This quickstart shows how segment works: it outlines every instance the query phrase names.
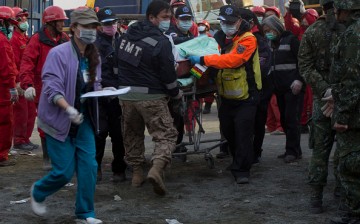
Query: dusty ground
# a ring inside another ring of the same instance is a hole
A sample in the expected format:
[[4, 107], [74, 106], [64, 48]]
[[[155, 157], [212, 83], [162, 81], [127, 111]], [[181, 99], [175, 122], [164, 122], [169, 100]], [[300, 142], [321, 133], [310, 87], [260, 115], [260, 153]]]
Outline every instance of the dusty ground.
[[[236, 185], [230, 173], [224, 169], [230, 164], [230, 159], [219, 160], [215, 158], [215, 169], [209, 169], [203, 155], [188, 155], [188, 161], [184, 163], [175, 159], [166, 174], [166, 185], [169, 193], [164, 197], [157, 196], [153, 193], [151, 184], [146, 183], [140, 188], [131, 188], [130, 183], [132, 173], [128, 172], [128, 181], [114, 185], [110, 180], [112, 174], [110, 170], [111, 152], [108, 144], [103, 170], [104, 172], [103, 181], [97, 185], [95, 203], [97, 216], [106, 223], [166, 223], [165, 219], [175, 219], [182, 223], [232, 223], [236, 224], [249, 223], [283, 224], [292, 223], [296, 224], [327, 223], [330, 217], [334, 216], [337, 208], [337, 201], [333, 196], [334, 180], [332, 172], [329, 176], [328, 185], [325, 190], [324, 202], [326, 211], [319, 215], [313, 215], [308, 212], [309, 187], [306, 185], [307, 167], [311, 153], [307, 146], [308, 134], [302, 134], [303, 160], [293, 164], [287, 164], [275, 157], [283, 152], [284, 144], [284, 136], [278, 136], [266, 135], [262, 162], [254, 167], [251, 172], [250, 185]], [[29, 201], [22, 204], [10, 204], [10, 202], [28, 198], [30, 185], [46, 173], [42, 170], [42, 159], [40, 150], [35, 150], [36, 156], [20, 155], [11, 157], [17, 160], [17, 165], [13, 167], [0, 168], [0, 223], [74, 223], [74, 204], [76, 188], [76, 179], [73, 179], [74, 186], [66, 187], [46, 200], [49, 212], [45, 218], [39, 218], [31, 212]], [[211, 139], [218, 138], [218, 125], [215, 110], [212, 114], [204, 116], [205, 129], [207, 133], [204, 137]], [[148, 156], [153, 148], [149, 137], [146, 137]], [[33, 133], [33, 141], [39, 144], [36, 131]], [[211, 154], [216, 155], [219, 149], [214, 149]], [[121, 200], [114, 200], [115, 195], [120, 196]]]

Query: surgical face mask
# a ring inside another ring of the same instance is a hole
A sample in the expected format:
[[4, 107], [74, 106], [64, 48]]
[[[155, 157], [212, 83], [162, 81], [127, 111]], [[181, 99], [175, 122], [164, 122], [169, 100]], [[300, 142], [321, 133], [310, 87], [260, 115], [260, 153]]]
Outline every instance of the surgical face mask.
[[80, 32], [78, 37], [83, 43], [87, 44], [91, 44], [95, 42], [96, 40], [96, 29], [90, 29], [82, 28], [78, 28]]
[[237, 25], [236, 24], [232, 25], [227, 24], [223, 23], [220, 23], [222, 31], [226, 34], [227, 37], [231, 37], [235, 35], [238, 31]]
[[103, 31], [103, 33], [104, 33], [109, 36], [113, 36], [111, 37], [115, 36], [115, 35], [117, 31], [117, 24], [114, 24], [110, 26], [104, 26], [102, 27]]
[[29, 27], [29, 23], [27, 22], [23, 22], [25, 23], [21, 23], [19, 26], [19, 27], [23, 32], [27, 31]]
[[8, 28], [4, 27], [3, 28], [2, 26], [0, 31], [6, 35], [8, 39], [12, 39], [11, 38], [13, 34], [13, 26], [9, 26]]
[[161, 31], [164, 32], [168, 30], [170, 26], [170, 20], [162, 20], [164, 21], [160, 21], [158, 26]]
[[258, 20], [261, 25], [263, 18], [263, 17], [257, 17]]
[[199, 26], [198, 28], [199, 32], [204, 32], [206, 29], [206, 27], [204, 26]]
[[276, 35], [271, 32], [267, 32], [265, 35], [268, 40], [275, 40], [277, 37], [277, 35]]
[[178, 27], [180, 30], [187, 32], [192, 26], [192, 20], [179, 20]]

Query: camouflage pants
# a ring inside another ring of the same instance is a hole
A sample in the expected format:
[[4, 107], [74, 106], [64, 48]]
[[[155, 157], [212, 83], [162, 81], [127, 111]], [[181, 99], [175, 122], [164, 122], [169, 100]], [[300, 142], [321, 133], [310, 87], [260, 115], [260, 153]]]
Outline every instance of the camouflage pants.
[[171, 116], [167, 104], [169, 103], [165, 98], [157, 100], [131, 101], [121, 101], [121, 106], [123, 111], [122, 120], [124, 145], [125, 149], [125, 160], [132, 166], [140, 165], [145, 162], [144, 151], [145, 153], [144, 137], [145, 126], [146, 126], [154, 144], [155, 142], [155, 148], [151, 159], [160, 159], [170, 163], [171, 161], [171, 155], [176, 146], [177, 132], [173, 125], [173, 120]]
[[[314, 99], [313, 111], [312, 118], [311, 128], [309, 140], [309, 148], [312, 149], [312, 155], [309, 166], [309, 172], [308, 176], [309, 180], [309, 184], [313, 186], [325, 186], [327, 182], [328, 170], [328, 164], [329, 158], [333, 145], [336, 132], [332, 128], [331, 119], [326, 117], [322, 114], [321, 107], [325, 104], [318, 99]], [[338, 174], [337, 170], [339, 161], [338, 150], [336, 150], [334, 154], [334, 172], [337, 184], [337, 186], [340, 186]]]
[[[337, 136], [339, 148], [338, 148], [340, 155], [339, 171], [341, 183], [343, 188], [345, 192], [345, 198], [347, 207], [348, 207], [353, 215], [360, 216], [360, 131], [351, 130], [341, 133], [337, 133]], [[345, 154], [344, 152], [350, 152]]]

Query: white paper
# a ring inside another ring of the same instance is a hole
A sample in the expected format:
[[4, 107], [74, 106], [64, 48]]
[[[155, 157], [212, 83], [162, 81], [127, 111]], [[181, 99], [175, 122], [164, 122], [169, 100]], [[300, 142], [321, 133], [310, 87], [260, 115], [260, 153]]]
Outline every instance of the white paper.
[[129, 92], [131, 88], [130, 87], [126, 87], [126, 88], [119, 89], [115, 91], [111, 90], [107, 90], [95, 91], [89, 92], [82, 95], [81, 98], [101, 97], [110, 96], [114, 96], [121, 95], [125, 94]]

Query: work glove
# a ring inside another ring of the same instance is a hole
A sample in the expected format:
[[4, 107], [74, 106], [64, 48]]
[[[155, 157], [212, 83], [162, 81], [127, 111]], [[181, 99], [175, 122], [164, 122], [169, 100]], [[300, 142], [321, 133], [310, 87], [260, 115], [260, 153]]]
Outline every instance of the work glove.
[[24, 95], [27, 100], [33, 101], [36, 95], [36, 92], [34, 87], [28, 87], [25, 91]]
[[16, 83], [16, 88], [18, 92], [19, 95], [22, 96], [24, 95], [24, 91], [20, 86], [20, 82]]
[[298, 0], [300, 4], [300, 12], [301, 14], [305, 14], [306, 12], [305, 6], [303, 1], [302, 0]]
[[290, 5], [290, 1], [287, 1], [284, 5], [285, 9], [288, 11], [289, 11]]
[[302, 82], [298, 80], [294, 80], [290, 87], [292, 91], [292, 92], [294, 95], [298, 95], [300, 92], [302, 88], [303, 84]]
[[118, 90], [114, 87], [105, 87], [101, 90], [107, 90], [114, 91]]
[[14, 103], [18, 101], [19, 95], [18, 97], [18, 92], [16, 88], [11, 88], [10, 91], [10, 96], [11, 94], [10, 100], [13, 104]]
[[190, 60], [191, 64], [200, 64], [200, 56], [189, 56], [188, 59]]
[[69, 120], [70, 118], [71, 122], [77, 125], [80, 125], [83, 121], [83, 114], [79, 113], [78, 110], [71, 106], [69, 106], [66, 108], [66, 112], [69, 116]]
[[172, 99], [177, 100], [181, 99], [183, 95], [183, 91], [179, 89], [179, 93], [174, 97], [172, 97]]

